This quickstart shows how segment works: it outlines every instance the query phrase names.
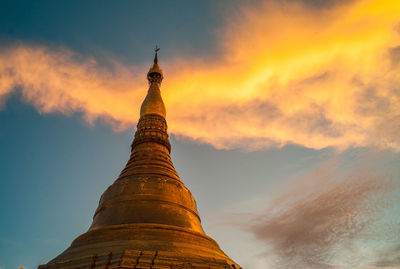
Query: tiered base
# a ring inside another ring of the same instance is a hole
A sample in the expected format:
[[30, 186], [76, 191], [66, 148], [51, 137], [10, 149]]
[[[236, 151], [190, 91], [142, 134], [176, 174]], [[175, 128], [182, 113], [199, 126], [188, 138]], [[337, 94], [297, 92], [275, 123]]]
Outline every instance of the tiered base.
[[240, 267], [221, 251], [217, 243], [209, 237], [203, 234], [191, 231], [187, 229], [175, 227], [167, 225], [151, 224], [137, 224], [117, 225], [89, 231], [76, 239], [67, 250], [46, 265], [41, 265], [38, 269], [125, 269], [235, 269], [240, 269]]
[[83, 257], [82, 258], [60, 261], [39, 266], [39, 269], [79, 269], [83, 268], [98, 269], [190, 269], [240, 269], [234, 265], [230, 265], [224, 259], [209, 259], [201, 257], [188, 257], [176, 256], [176, 253], [172, 253], [163, 251], [131, 251], [127, 250], [120, 253], [107, 253]]

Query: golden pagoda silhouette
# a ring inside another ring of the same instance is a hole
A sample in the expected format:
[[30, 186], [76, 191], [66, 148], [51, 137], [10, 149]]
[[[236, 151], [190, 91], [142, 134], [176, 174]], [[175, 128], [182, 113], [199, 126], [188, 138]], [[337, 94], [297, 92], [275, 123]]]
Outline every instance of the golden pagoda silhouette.
[[194, 198], [180, 179], [171, 161], [170, 152], [171, 148], [167, 132], [166, 109], [161, 96], [160, 87], [163, 77], [163, 73], [158, 64], [157, 52], [160, 49], [156, 48], [154, 62], [147, 75], [150, 86], [146, 97], [141, 107], [139, 120], [134, 140], [131, 147], [131, 155], [125, 167], [116, 181], [101, 196], [98, 207], [93, 218], [93, 222], [88, 231], [74, 240], [69, 248], [45, 265], [40, 265], [39, 269], [56, 268], [125, 269], [182, 269], [186, 268], [201, 269], [237, 269], [241, 268], [223, 252], [215, 241], [204, 233]]

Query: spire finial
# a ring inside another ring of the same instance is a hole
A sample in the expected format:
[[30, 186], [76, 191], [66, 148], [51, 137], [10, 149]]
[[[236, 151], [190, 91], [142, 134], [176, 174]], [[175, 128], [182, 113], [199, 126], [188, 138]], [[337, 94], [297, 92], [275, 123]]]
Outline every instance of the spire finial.
[[158, 65], [158, 52], [160, 49], [157, 45], [155, 48], [155, 53], [153, 66], [150, 69], [147, 75], [147, 77], [150, 83], [156, 82], [160, 84], [163, 78], [163, 73], [162, 71]]
[[157, 54], [160, 49], [156, 44], [155, 53], [154, 63], [157, 64], [158, 63], [158, 59]]

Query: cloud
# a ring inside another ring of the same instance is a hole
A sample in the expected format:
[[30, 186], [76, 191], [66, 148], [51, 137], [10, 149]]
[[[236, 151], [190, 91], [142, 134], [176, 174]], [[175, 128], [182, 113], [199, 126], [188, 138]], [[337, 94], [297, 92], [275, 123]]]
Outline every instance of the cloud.
[[379, 261], [375, 262], [371, 265], [371, 268], [400, 268], [400, 245], [396, 245], [396, 246], [391, 247], [386, 250], [382, 253], [380, 253], [380, 257], [381, 257]]
[[94, 58], [84, 57], [64, 48], [55, 49], [53, 50], [45, 47], [33, 46], [33, 47], [20, 44], [9, 48], [3, 48], [0, 53], [0, 72], [1, 76], [0, 93], [0, 98], [5, 99], [10, 92], [19, 89], [24, 100], [32, 104], [42, 113], [50, 113], [59, 112], [67, 115], [76, 112], [84, 112], [87, 120], [91, 122], [98, 117], [106, 117], [117, 126], [123, 127], [137, 118], [137, 112], [130, 107], [138, 107], [144, 93], [134, 89], [140, 89], [145, 87], [145, 81], [141, 82], [134, 74], [139, 73], [143, 76], [144, 70], [136, 73], [134, 67], [129, 68], [109, 58], [105, 60], [107, 67], [100, 66]]
[[[244, 148], [250, 150], [296, 144], [315, 149], [330, 147], [341, 149], [362, 146], [374, 146], [399, 150], [400, 96], [399, 84], [400, 80], [399, 49], [400, 2], [385, 0], [357, 0], [325, 5], [321, 8], [312, 8], [300, 1], [261, 1], [256, 4], [244, 3], [240, 10], [232, 15], [226, 11], [226, 23], [218, 30], [220, 55], [211, 60], [194, 59], [177, 59], [160, 62], [166, 76], [162, 90], [168, 113], [169, 130], [178, 137], [187, 138], [221, 148]], [[92, 123], [99, 118], [104, 119], [117, 129], [130, 127], [136, 123], [140, 104], [144, 97], [147, 86], [145, 76], [148, 66], [124, 64], [110, 57], [100, 60], [80, 55], [65, 48], [54, 48], [22, 44], [1, 48], [0, 53], [0, 105], [15, 91], [19, 91], [25, 101], [31, 103], [42, 113], [64, 113], [83, 112], [87, 121]]]
[[347, 159], [341, 164], [330, 161], [322, 165], [315, 171], [291, 182], [292, 185], [289, 190], [271, 200], [265, 211], [250, 219], [248, 217], [241, 221], [241, 227], [253, 234], [258, 241], [264, 243], [265, 251], [259, 258], [266, 263], [266, 268], [377, 268], [393, 266], [400, 266], [398, 251], [400, 240], [398, 229], [400, 224], [398, 204], [400, 191], [398, 177], [398, 172], [389, 171], [387, 165], [377, 164], [379, 158], [374, 157], [368, 160], [364, 158], [349, 164]]

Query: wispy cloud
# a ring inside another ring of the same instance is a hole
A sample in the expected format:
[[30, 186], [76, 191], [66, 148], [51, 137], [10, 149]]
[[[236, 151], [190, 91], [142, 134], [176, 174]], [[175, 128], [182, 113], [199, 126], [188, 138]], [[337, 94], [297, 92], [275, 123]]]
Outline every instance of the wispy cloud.
[[400, 241], [398, 233], [400, 222], [398, 205], [400, 193], [399, 171], [391, 169], [390, 173], [385, 165], [379, 164], [379, 158], [374, 158], [355, 161], [343, 160], [341, 164], [329, 161], [312, 173], [295, 180], [287, 191], [271, 200], [267, 209], [254, 217], [242, 219], [241, 227], [253, 234], [258, 241], [264, 243], [265, 251], [260, 257], [265, 263], [266, 268], [353, 268], [400, 267], [398, 252]]
[[[320, 9], [310, 8], [301, 1], [261, 1], [256, 4], [243, 3], [242, 9], [231, 16], [226, 12], [226, 24], [219, 29], [220, 55], [213, 60], [191, 59], [181, 59], [160, 63], [166, 72], [163, 94], [167, 106], [170, 131], [176, 135], [211, 144], [218, 148], [235, 148], [258, 149], [292, 143], [316, 149], [331, 147], [345, 149], [354, 146], [375, 146], [400, 149], [399, 133], [400, 113], [400, 66], [399, 62], [400, 48], [399, 24], [400, 18], [400, 2], [388, 0], [341, 1], [338, 5], [327, 5]], [[136, 122], [140, 103], [144, 98], [146, 83], [144, 76], [147, 68], [125, 65], [111, 58], [106, 59], [107, 67], [95, 60], [64, 49], [24, 44], [0, 49], [0, 99], [3, 103], [9, 94], [18, 89], [26, 101], [32, 103], [42, 113], [70, 113], [82, 111], [89, 123], [100, 117], [107, 119], [116, 128], [126, 128]]]

